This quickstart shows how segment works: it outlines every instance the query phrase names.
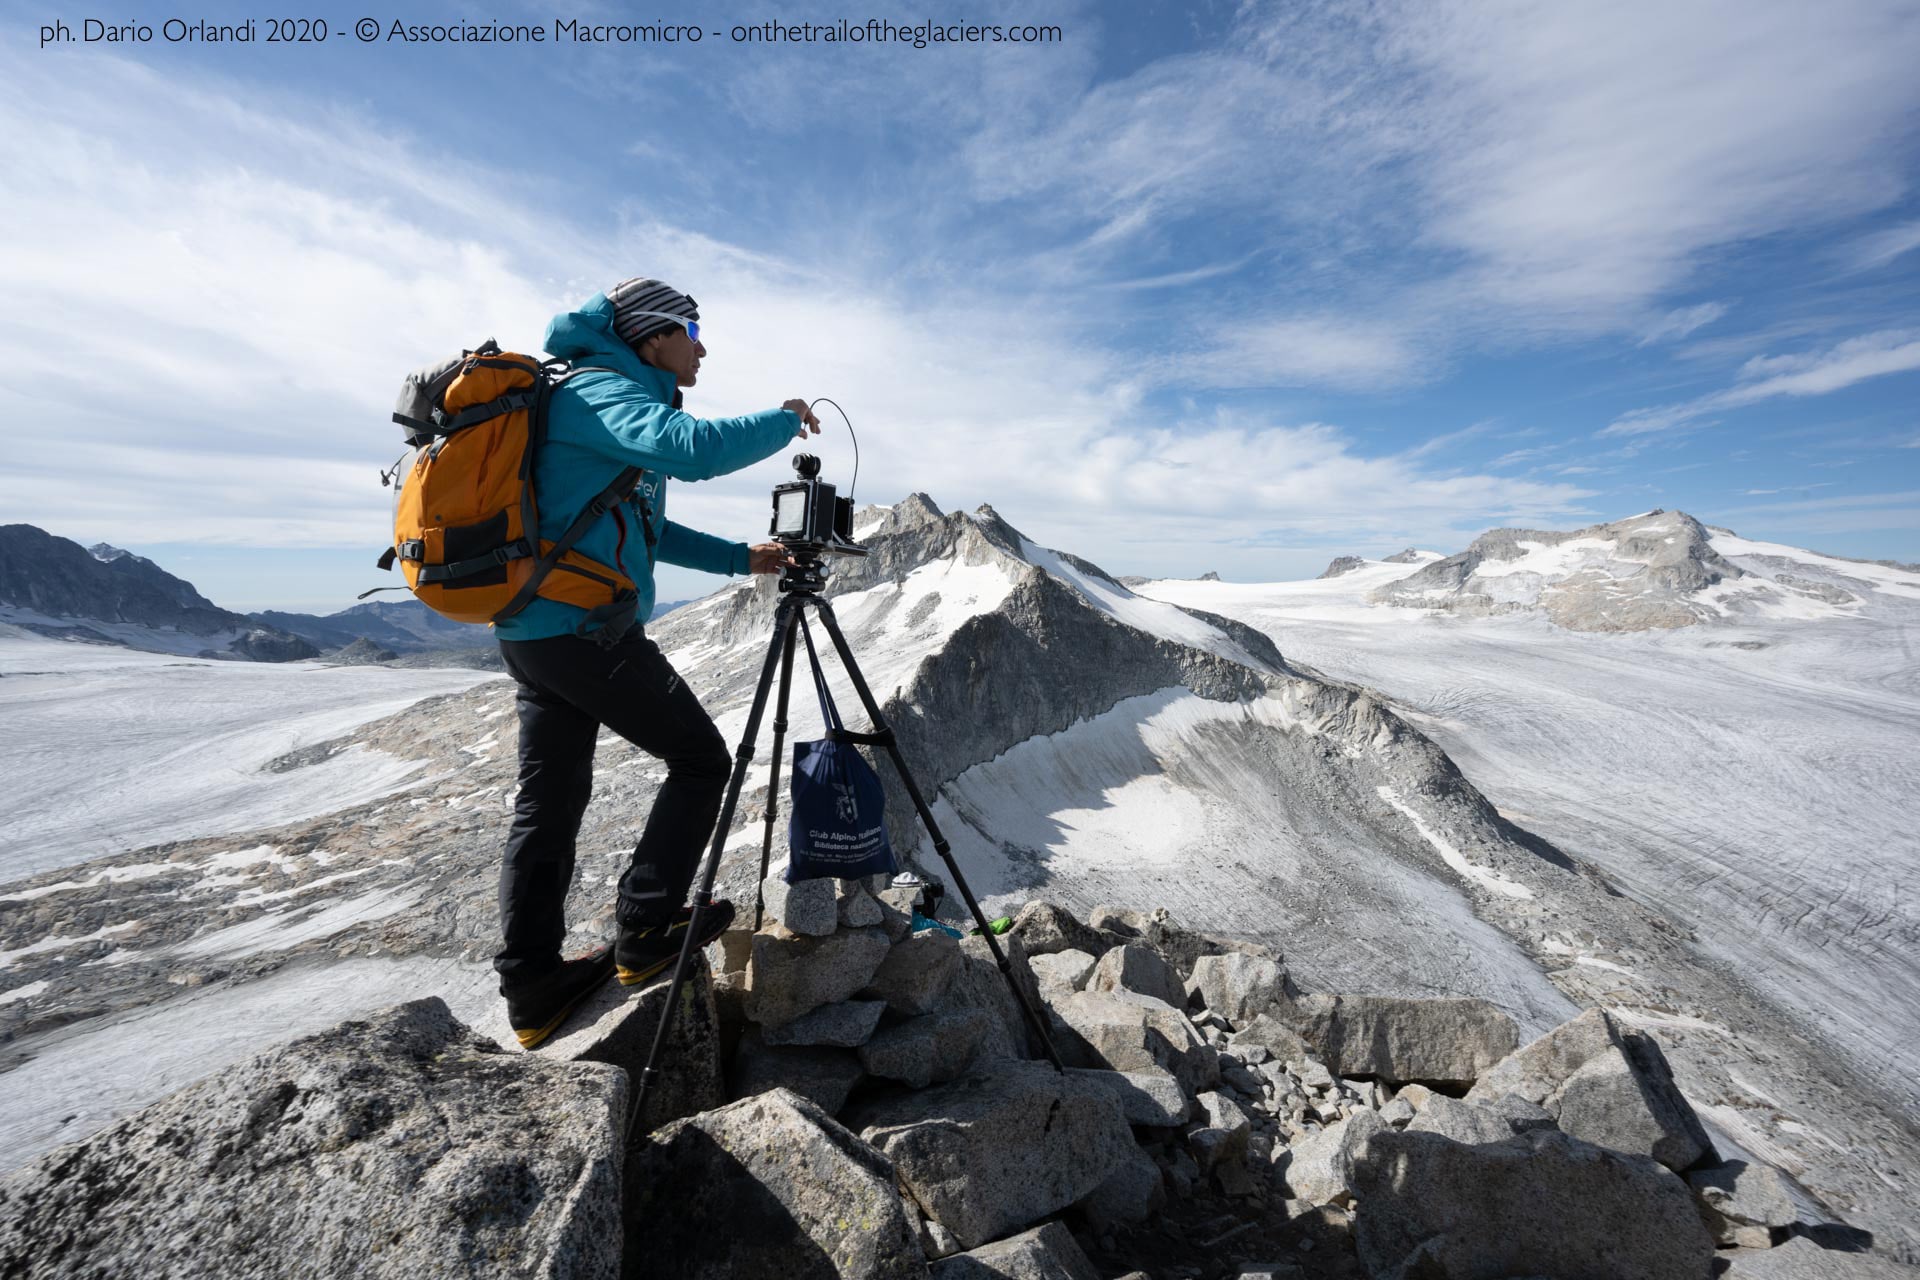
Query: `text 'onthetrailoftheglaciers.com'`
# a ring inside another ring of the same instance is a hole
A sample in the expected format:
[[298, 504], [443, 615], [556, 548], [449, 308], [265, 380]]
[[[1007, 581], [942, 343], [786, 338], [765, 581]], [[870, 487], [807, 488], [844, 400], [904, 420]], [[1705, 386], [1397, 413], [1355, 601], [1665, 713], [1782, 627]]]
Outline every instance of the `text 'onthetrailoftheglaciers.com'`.
[[168, 18], [151, 21], [109, 22], [92, 18], [53, 21], [39, 26], [39, 47], [74, 44], [345, 45], [691, 45], [705, 41], [749, 45], [869, 45], [919, 49], [965, 45], [1061, 44], [1065, 38], [1061, 26], [929, 21], [899, 24], [885, 19], [787, 22], [771, 20], [720, 27], [661, 22], [611, 23], [572, 18], [529, 23], [486, 21], [417, 22], [369, 16], [347, 25], [326, 19], [271, 17], [216, 23], [202, 19]]

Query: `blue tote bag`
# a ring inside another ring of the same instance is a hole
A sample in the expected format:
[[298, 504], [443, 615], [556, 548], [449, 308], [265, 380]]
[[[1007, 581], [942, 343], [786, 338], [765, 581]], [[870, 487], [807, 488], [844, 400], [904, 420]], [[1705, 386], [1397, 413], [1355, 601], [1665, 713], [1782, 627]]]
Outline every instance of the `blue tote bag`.
[[788, 883], [827, 877], [853, 878], [899, 870], [885, 826], [883, 785], [876, 773], [859, 753], [838, 716], [804, 616], [799, 621], [827, 730], [825, 739], [794, 742], [789, 829], [790, 858], [783, 878]]

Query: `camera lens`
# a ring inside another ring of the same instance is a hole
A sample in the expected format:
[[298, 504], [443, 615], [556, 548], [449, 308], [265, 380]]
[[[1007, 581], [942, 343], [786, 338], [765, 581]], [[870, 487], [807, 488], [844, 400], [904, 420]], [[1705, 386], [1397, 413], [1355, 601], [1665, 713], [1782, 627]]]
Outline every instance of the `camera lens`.
[[800, 453], [793, 456], [792, 464], [799, 476], [804, 479], [812, 479], [818, 476], [821, 466], [821, 461], [817, 456], [805, 453]]

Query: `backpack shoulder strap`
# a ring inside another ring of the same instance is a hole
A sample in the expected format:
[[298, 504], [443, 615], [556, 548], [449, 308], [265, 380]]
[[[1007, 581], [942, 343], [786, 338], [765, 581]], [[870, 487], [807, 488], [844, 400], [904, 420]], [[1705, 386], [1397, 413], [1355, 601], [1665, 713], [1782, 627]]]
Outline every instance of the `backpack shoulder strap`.
[[[545, 555], [539, 557], [532, 574], [516, 595], [496, 616], [509, 617], [524, 609], [536, 595], [542, 583], [555, 566], [597, 520], [633, 493], [645, 471], [637, 465], [625, 468], [579, 512]], [[619, 371], [597, 366], [572, 366], [555, 371], [549, 366], [542, 366], [549, 371], [543, 393], [536, 402], [536, 441], [545, 441], [544, 419], [551, 393], [573, 375], [593, 369], [610, 372]], [[649, 514], [642, 502], [642, 513], [650, 552], [655, 544]], [[537, 530], [529, 530], [530, 535], [537, 540]]]
[[[645, 496], [636, 494], [639, 479], [645, 475], [645, 468], [631, 468], [635, 473], [633, 481], [619, 497], [622, 501], [632, 498], [642, 525], [643, 538], [650, 556], [659, 543], [659, 535], [654, 522], [652, 509]], [[571, 365], [553, 376], [553, 385], [557, 387], [575, 375], [586, 372], [599, 371], [620, 374], [619, 370], [606, 366], [584, 365]]]

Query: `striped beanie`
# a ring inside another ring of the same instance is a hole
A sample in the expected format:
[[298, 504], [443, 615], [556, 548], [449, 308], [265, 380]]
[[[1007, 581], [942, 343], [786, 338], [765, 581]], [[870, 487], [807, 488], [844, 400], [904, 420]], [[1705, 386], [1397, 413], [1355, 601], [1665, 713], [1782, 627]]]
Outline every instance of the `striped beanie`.
[[614, 306], [614, 332], [623, 341], [635, 348], [646, 338], [674, 327], [673, 322], [643, 312], [662, 312], [698, 321], [698, 310], [694, 299], [657, 280], [649, 278], [633, 278], [622, 282], [609, 289], [606, 295]]

